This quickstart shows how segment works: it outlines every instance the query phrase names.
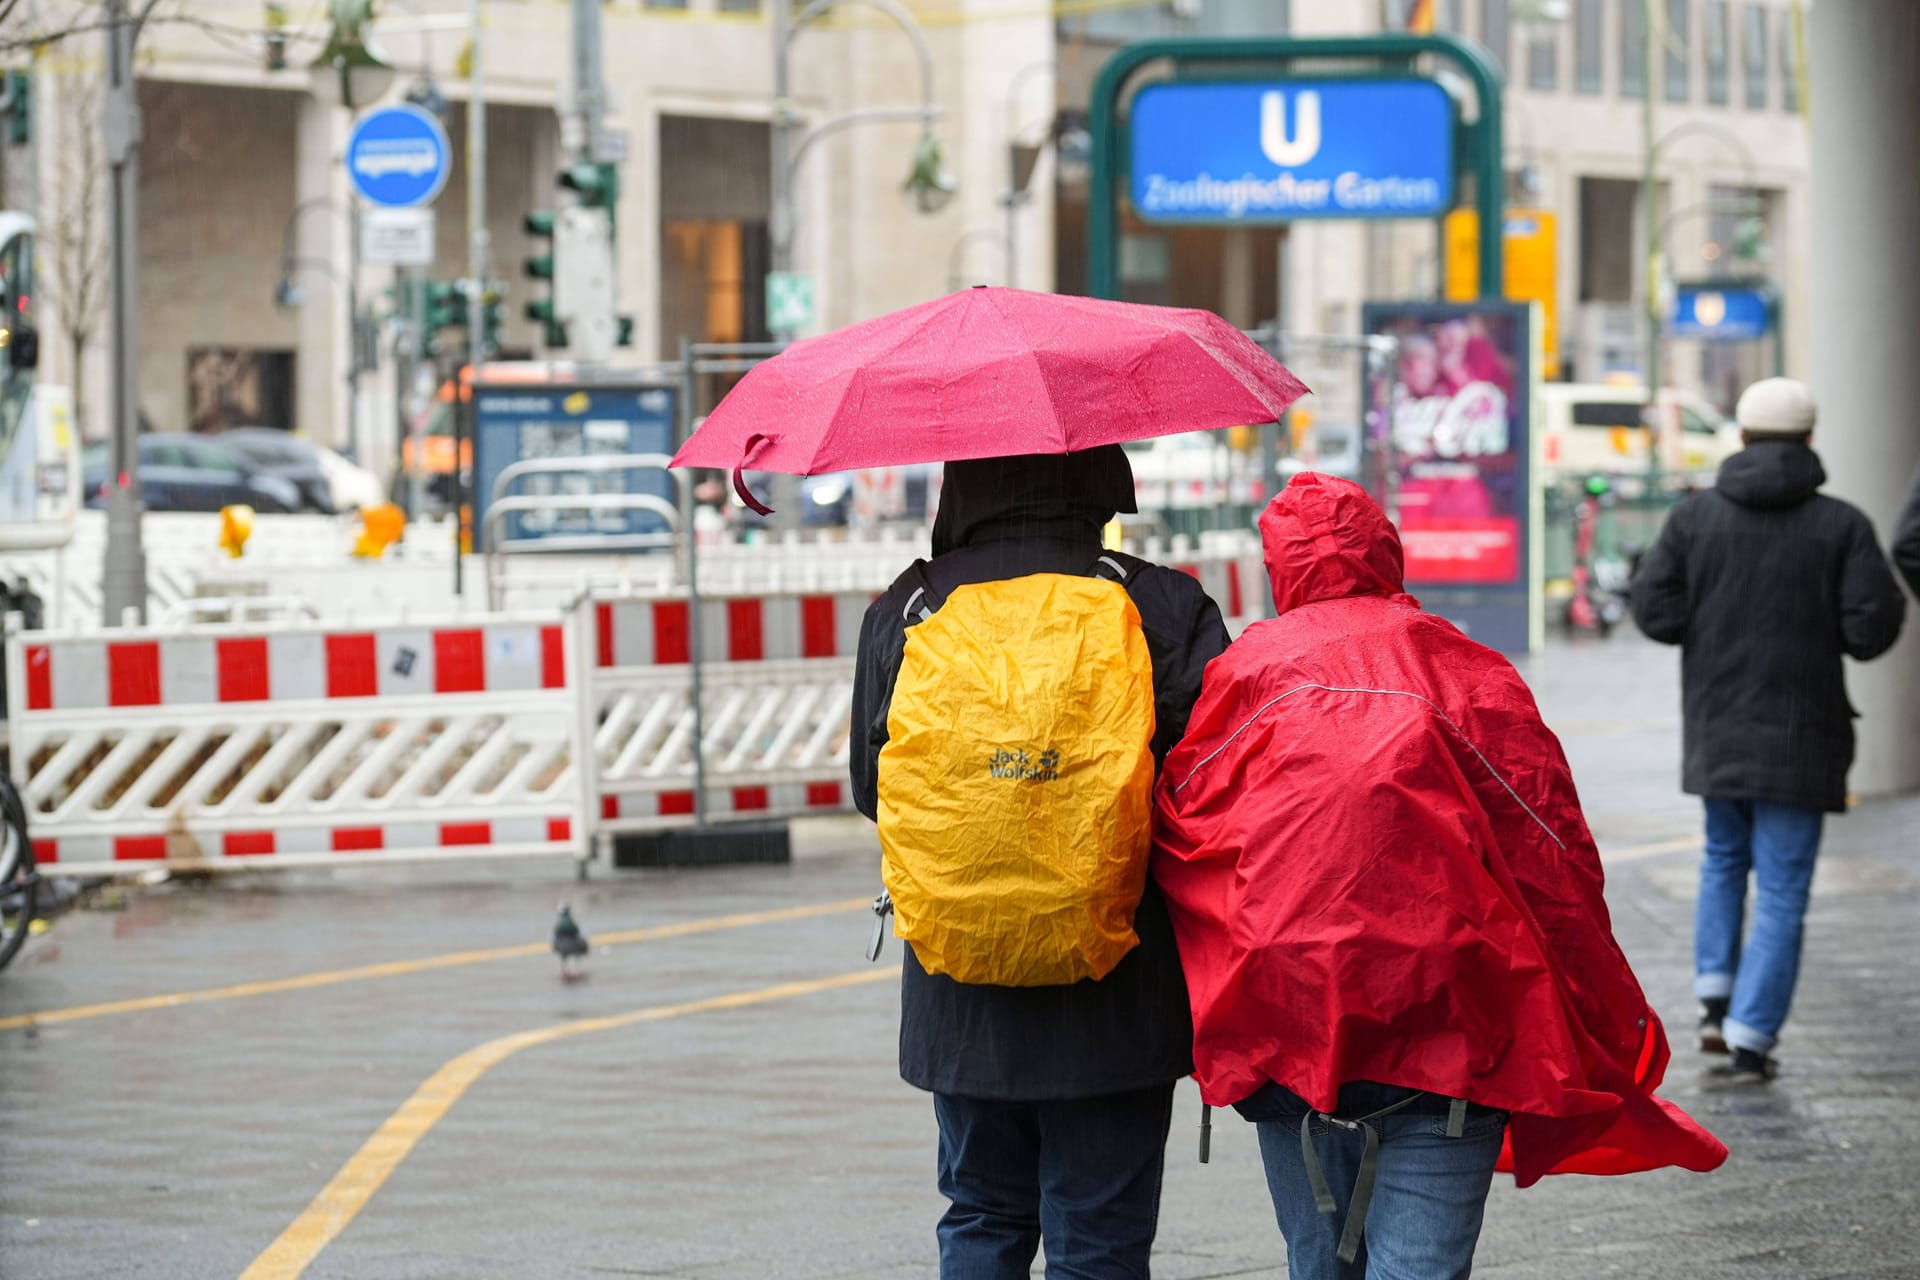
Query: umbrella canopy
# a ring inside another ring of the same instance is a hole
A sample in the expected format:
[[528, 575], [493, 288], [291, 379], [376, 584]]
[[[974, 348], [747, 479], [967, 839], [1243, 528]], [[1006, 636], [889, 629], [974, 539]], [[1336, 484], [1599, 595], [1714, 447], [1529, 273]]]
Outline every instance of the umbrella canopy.
[[803, 475], [847, 469], [1030, 454], [1062, 453], [1178, 432], [1274, 421], [1308, 389], [1262, 348], [1213, 313], [981, 286], [795, 344], [749, 372], [674, 457], [674, 465], [760, 470]]

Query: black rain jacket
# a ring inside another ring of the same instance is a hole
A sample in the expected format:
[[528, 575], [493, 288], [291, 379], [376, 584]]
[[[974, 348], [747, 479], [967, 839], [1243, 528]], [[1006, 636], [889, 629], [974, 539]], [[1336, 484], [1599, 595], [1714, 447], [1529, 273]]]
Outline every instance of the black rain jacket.
[[1917, 469], [1907, 496], [1896, 519], [1892, 540], [1891, 551], [1893, 562], [1916, 597], [1920, 597], [1920, 469]]
[[1655, 641], [1682, 646], [1684, 790], [1697, 795], [1844, 812], [1855, 739], [1841, 658], [1874, 659], [1894, 645], [1906, 606], [1866, 516], [1852, 505], [1817, 492], [1827, 478], [1816, 453], [1799, 441], [1762, 439], [1723, 463], [1715, 488], [1678, 503], [1632, 582], [1632, 605], [1638, 626]]
[[[923, 971], [908, 946], [903, 968], [899, 1071], [908, 1083], [929, 1091], [989, 1100], [1030, 1101], [1094, 1097], [1174, 1082], [1192, 1072], [1192, 1031], [1187, 991], [1164, 901], [1149, 880], [1135, 923], [1140, 942], [1105, 979], [1058, 986], [1015, 988], [965, 984]], [[1132, 479], [1123, 452], [1116, 447], [1058, 458], [1013, 458], [947, 465], [927, 580], [939, 599], [961, 585], [1045, 573], [1088, 574], [1101, 554], [1100, 528], [1117, 510], [1133, 510]], [[1151, 654], [1156, 702], [1155, 761], [1181, 738], [1206, 666], [1230, 640], [1216, 604], [1185, 574], [1118, 554]], [[851, 780], [855, 805], [870, 818], [877, 818], [878, 758], [885, 743], [892, 692], [904, 653], [907, 601], [916, 588], [903, 576], [866, 612], [852, 697]]]

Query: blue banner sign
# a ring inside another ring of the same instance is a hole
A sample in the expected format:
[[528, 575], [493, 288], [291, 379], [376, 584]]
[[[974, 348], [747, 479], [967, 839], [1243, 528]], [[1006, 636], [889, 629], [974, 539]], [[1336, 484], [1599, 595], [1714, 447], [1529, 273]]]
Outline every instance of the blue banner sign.
[[[525, 460], [672, 453], [676, 437], [677, 399], [673, 388], [654, 386], [595, 386], [523, 384], [481, 385], [474, 390], [473, 493], [474, 525], [478, 539], [498, 476], [511, 464]], [[503, 516], [500, 537], [507, 541], [603, 536], [614, 537], [670, 532], [666, 520], [653, 511], [554, 507]], [[528, 475], [512, 486], [513, 495], [573, 496], [606, 493], [651, 494], [671, 502], [675, 495], [674, 480], [665, 470]]]
[[386, 207], [415, 207], [431, 203], [442, 191], [450, 174], [451, 154], [447, 134], [437, 118], [417, 106], [401, 105], [375, 110], [357, 120], [345, 152], [346, 173], [355, 189], [368, 203]]
[[1317, 219], [1439, 217], [1453, 207], [1455, 107], [1443, 87], [1429, 80], [1308, 81], [1280, 83], [1172, 83], [1149, 86], [1134, 98], [1130, 119], [1131, 200], [1137, 215], [1150, 222], [1262, 224]]
[[1709, 283], [1678, 285], [1669, 328], [1670, 336], [1714, 342], [1736, 342], [1765, 338], [1772, 329], [1773, 303], [1768, 289], [1754, 286], [1719, 286]]

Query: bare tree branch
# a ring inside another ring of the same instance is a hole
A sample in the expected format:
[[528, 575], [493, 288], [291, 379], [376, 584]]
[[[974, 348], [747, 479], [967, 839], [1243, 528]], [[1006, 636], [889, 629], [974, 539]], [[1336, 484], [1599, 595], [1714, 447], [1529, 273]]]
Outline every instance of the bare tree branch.
[[52, 114], [53, 172], [43, 200], [41, 263], [47, 277], [48, 294], [72, 360], [71, 377], [76, 419], [86, 434], [84, 358], [103, 322], [110, 270], [105, 211], [107, 168], [102, 135], [103, 89], [99, 76], [75, 72], [59, 77], [59, 110]]

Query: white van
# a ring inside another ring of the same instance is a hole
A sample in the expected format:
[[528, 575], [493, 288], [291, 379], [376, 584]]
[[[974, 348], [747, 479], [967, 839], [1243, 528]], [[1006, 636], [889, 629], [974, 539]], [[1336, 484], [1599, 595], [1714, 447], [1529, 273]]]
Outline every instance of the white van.
[[[1547, 485], [1594, 475], [1644, 475], [1648, 467], [1648, 434], [1642, 427], [1646, 393], [1638, 385], [1542, 383], [1537, 390], [1542, 479]], [[1661, 392], [1662, 471], [1707, 481], [1725, 459], [1742, 448], [1739, 431], [1709, 403], [1692, 392], [1670, 388]]]

